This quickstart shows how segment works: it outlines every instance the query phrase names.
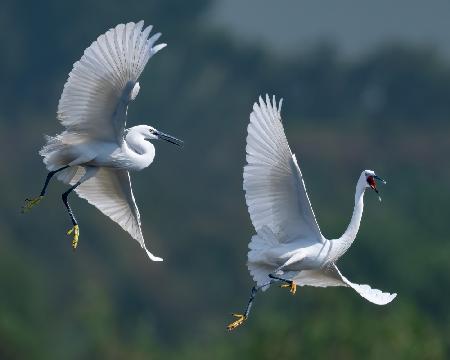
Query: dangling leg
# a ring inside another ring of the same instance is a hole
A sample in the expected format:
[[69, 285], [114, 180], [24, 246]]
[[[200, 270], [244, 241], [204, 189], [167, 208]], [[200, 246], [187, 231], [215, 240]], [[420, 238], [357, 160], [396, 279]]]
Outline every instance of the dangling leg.
[[70, 188], [65, 192], [62, 195], [62, 200], [65, 206], [66, 207], [72, 222], [73, 226], [72, 228], [68, 230], [67, 234], [69, 235], [73, 232], [74, 233], [72, 242], [72, 246], [73, 250], [75, 250], [78, 244], [79, 234], [79, 227], [77, 222], [68, 202], [67, 198], [71, 191], [72, 191], [82, 183], [79, 181], [76, 183]]
[[254, 286], [251, 291], [250, 299], [249, 300], [245, 311], [244, 314], [239, 314], [233, 313], [232, 315], [238, 319], [231, 323], [227, 326], [227, 330], [231, 331], [235, 329], [239, 326], [243, 324], [246, 319], [248, 318], [254, 299], [255, 298], [258, 291], [263, 288], [270, 285], [274, 282], [278, 281], [280, 280], [274, 279], [273, 279], [268, 282], [267, 283], [260, 286]]
[[62, 194], [62, 200], [67, 210], [72, 222], [73, 226], [72, 228], [68, 230], [67, 234], [69, 235], [73, 233], [72, 245], [73, 251], [77, 248], [79, 236], [79, 227], [75, 217], [69, 204], [67, 199], [69, 194], [80, 185], [91, 177], [97, 172], [97, 168], [85, 167], [86, 171], [82, 178], [71, 187], [67, 191]]
[[295, 295], [297, 289], [297, 285], [291, 280], [288, 280], [277, 276], [272, 274], [267, 275], [272, 279], [284, 282], [286, 284], [281, 285], [282, 288], [288, 288], [292, 295]]
[[21, 212], [24, 213], [28, 211], [34, 206], [38, 204], [42, 200], [45, 195], [48, 185], [52, 177], [57, 173], [69, 167], [68, 165], [54, 171], [50, 171], [47, 175], [44, 186], [43, 187], [39, 196], [34, 198], [29, 199], [25, 199], [25, 203], [22, 207], [22, 208]]

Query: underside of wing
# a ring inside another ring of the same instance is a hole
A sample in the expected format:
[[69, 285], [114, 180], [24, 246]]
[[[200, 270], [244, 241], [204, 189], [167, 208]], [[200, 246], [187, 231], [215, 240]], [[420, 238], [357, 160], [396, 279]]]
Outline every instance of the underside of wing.
[[247, 164], [244, 168], [244, 188], [246, 195], [246, 200], [252, 222], [256, 231], [267, 225], [278, 236], [280, 241], [285, 242], [300, 240], [315, 242], [322, 242], [323, 238], [311, 207], [300, 170], [295, 157], [291, 152], [282, 126], [280, 113], [282, 100], [277, 107], [274, 97], [272, 103], [267, 95], [265, 103], [261, 97], [254, 105], [248, 128], [246, 153]]
[[153, 26], [149, 26], [143, 30], [143, 20], [136, 24], [131, 22], [127, 24], [120, 24], [99, 37], [85, 51], [81, 59], [75, 63], [64, 88], [58, 107], [58, 118], [69, 131], [100, 140], [122, 142], [126, 119], [127, 104], [136, 97], [139, 90], [138, 79], [150, 57], [163, 48], [165, 44], [154, 45], [161, 33], [148, 37]]
[[377, 305], [385, 305], [391, 302], [395, 298], [397, 294], [393, 294], [381, 291], [381, 290], [371, 288], [369, 285], [363, 284], [357, 284], [350, 282], [347, 278], [342, 275], [336, 265], [334, 264], [321, 269], [309, 270], [303, 270], [299, 272], [290, 272], [285, 274], [286, 278], [294, 281], [297, 285], [304, 286], [328, 287], [333, 286], [342, 286], [349, 287], [356, 291], [361, 296], [367, 300]]
[[328, 271], [324, 269], [317, 269], [313, 270], [303, 270], [292, 275], [292, 277], [287, 276], [298, 285], [301, 286], [327, 287], [334, 286], [346, 286], [346, 284], [342, 281], [341, 277], [337, 276], [334, 271], [332, 272]]
[[147, 250], [141, 228], [139, 211], [136, 204], [131, 187], [130, 177], [128, 172], [124, 170], [120, 170], [104, 168], [99, 168], [96, 174], [76, 188], [75, 190], [80, 197], [85, 199], [118, 224], [134, 238], [146, 251], [151, 260], [156, 261], [162, 261], [162, 259], [153, 255]]
[[353, 283], [341, 274], [339, 270], [335, 264], [329, 270], [329, 272], [333, 272], [336, 277], [340, 278], [345, 285], [352, 288], [361, 296], [367, 300], [377, 305], [385, 305], [391, 302], [397, 295], [396, 293], [391, 294], [391, 293], [384, 292], [380, 290], [371, 288], [369, 285], [363, 284], [357, 284]]

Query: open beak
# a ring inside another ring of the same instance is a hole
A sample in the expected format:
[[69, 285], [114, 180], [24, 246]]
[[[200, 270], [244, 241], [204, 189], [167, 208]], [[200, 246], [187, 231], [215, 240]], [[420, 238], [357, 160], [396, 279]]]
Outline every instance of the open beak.
[[386, 184], [386, 181], [378, 176], [376, 175], [375, 175], [368, 178], [368, 182], [371, 188], [379, 195], [378, 197], [380, 202], [381, 202], [381, 198], [379, 194], [379, 192], [377, 188], [377, 183], [376, 185], [375, 179], [379, 181], [384, 184]]
[[388, 183], [383, 179], [376, 175], [375, 174], [374, 178], [379, 181], [383, 183], [384, 184]]
[[157, 131], [157, 134], [159, 138], [168, 142], [174, 144], [178, 146], [183, 146], [183, 141], [176, 138], [170, 135], [164, 133], [160, 131]]

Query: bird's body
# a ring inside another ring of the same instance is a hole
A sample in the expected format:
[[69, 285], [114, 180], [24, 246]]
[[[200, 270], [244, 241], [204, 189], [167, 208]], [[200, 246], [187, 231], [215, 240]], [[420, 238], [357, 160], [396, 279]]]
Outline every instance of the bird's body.
[[162, 34], [158, 33], [148, 38], [153, 26], [143, 29], [143, 20], [138, 23], [120, 24], [99, 37], [85, 51], [81, 59], [75, 63], [64, 88], [58, 107], [58, 118], [65, 129], [62, 133], [53, 137], [48, 136], [46, 145], [41, 149], [40, 153], [49, 172], [44, 186], [39, 197], [27, 201], [24, 207], [25, 211], [39, 202], [44, 196], [51, 177], [56, 174], [58, 179], [72, 186], [61, 196], [74, 226], [68, 233], [74, 233], [73, 248], [77, 247], [79, 230], [78, 224], [68, 203], [67, 197], [73, 190], [118, 224], [140, 243], [152, 260], [156, 261], [163, 260], [151, 254], [146, 248], [141, 228], [140, 217], [131, 186], [129, 171], [139, 171], [149, 166], [155, 157], [155, 148], [148, 140], [163, 139], [180, 146], [182, 142], [147, 125], [139, 125], [126, 129], [127, 109], [130, 102], [136, 98], [140, 88], [138, 79], [149, 59], [167, 44], [154, 44]]
[[387, 304], [395, 298], [396, 294], [384, 293], [367, 285], [354, 284], [342, 275], [336, 265], [337, 260], [347, 251], [355, 239], [360, 226], [363, 210], [365, 189], [371, 188], [378, 192], [374, 179], [380, 179], [372, 170], [364, 170], [359, 178], [356, 186], [354, 211], [350, 223], [341, 238], [328, 240], [322, 235], [309, 201], [302, 175], [295, 156], [290, 150], [281, 121], [281, 100], [278, 106], [273, 98], [272, 103], [267, 96], [265, 103], [260, 97], [259, 104], [255, 103], [250, 118], [247, 141], [247, 164], [244, 168], [244, 187], [246, 200], [250, 216], [256, 232], [249, 243], [248, 268], [256, 284], [244, 315], [235, 315], [239, 318], [227, 327], [231, 330], [243, 323], [249, 313], [253, 299], [259, 289], [265, 290], [275, 281], [286, 282], [294, 294], [297, 286], [341, 286], [350, 287], [371, 302], [380, 305]]
[[104, 167], [122, 169], [130, 171], [139, 171], [147, 167], [152, 163], [155, 156], [155, 147], [149, 142], [145, 140], [145, 136], [141, 133], [145, 131], [145, 125], [140, 132], [142, 126], [136, 126], [126, 130], [128, 130], [124, 140], [121, 144], [95, 139], [81, 139], [73, 141], [68, 140], [63, 132], [61, 140], [54, 138], [60, 145], [57, 151], [53, 153], [45, 154], [45, 147], [42, 152], [44, 155], [47, 167], [49, 171], [55, 170], [65, 165], [73, 166], [78, 165], [96, 167]]
[[334, 239], [327, 239], [321, 235], [321, 241], [316, 241], [316, 238], [295, 238], [285, 243], [283, 238], [273, 233], [269, 227], [263, 229], [260, 236], [256, 235], [255, 241], [258, 242], [261, 236], [273, 237], [273, 243], [262, 249], [251, 251], [249, 255], [249, 265], [257, 271], [257, 268], [262, 266], [273, 267], [269, 273], [275, 270], [286, 272], [299, 272], [303, 270], [320, 269], [327, 269], [339, 259], [348, 249], [355, 239], [359, 228], [363, 210], [363, 198], [365, 190], [365, 176], [362, 174], [356, 188], [355, 205], [353, 216], [346, 232], [340, 238]]

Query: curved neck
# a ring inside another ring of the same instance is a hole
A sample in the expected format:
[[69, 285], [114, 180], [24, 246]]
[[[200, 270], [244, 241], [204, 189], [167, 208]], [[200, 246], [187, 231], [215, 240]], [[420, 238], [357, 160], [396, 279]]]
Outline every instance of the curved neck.
[[333, 254], [333, 258], [336, 260], [345, 253], [352, 244], [355, 239], [359, 229], [363, 211], [364, 205], [364, 201], [363, 201], [365, 190], [365, 184], [358, 181], [356, 188], [355, 197], [355, 203], [353, 212], [352, 217], [348, 226], [345, 232], [339, 239], [331, 240], [333, 244], [332, 248], [334, 248]]
[[140, 170], [150, 165], [153, 160], [155, 155], [155, 151], [154, 147], [150, 142], [146, 141], [144, 136], [141, 134], [133, 131], [129, 131], [125, 139], [126, 144], [130, 151], [128, 151], [130, 157], [132, 157], [136, 170]]

